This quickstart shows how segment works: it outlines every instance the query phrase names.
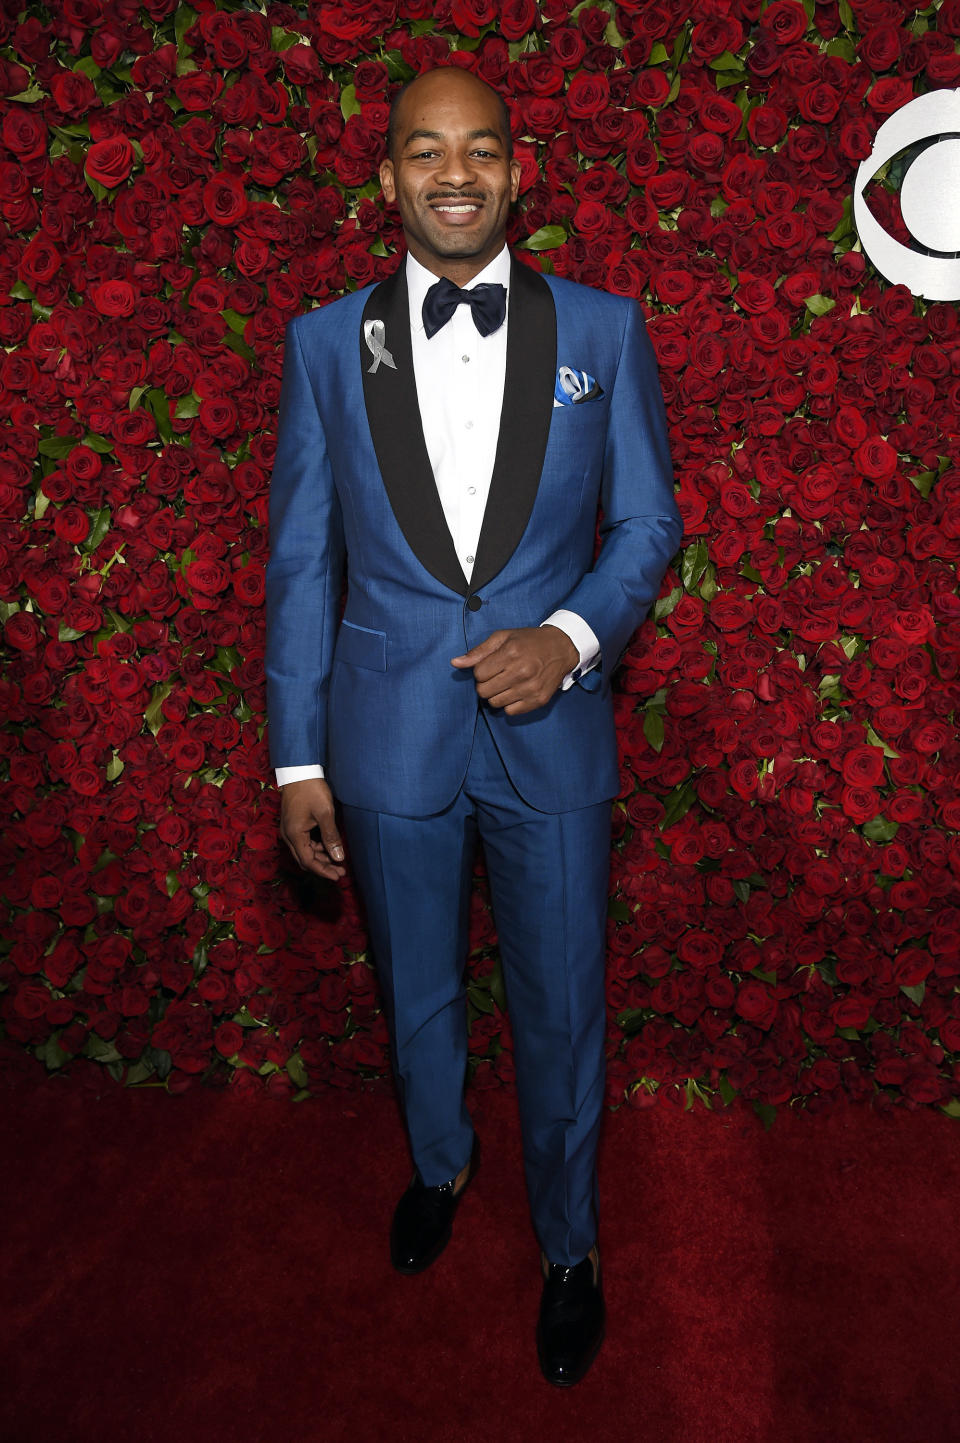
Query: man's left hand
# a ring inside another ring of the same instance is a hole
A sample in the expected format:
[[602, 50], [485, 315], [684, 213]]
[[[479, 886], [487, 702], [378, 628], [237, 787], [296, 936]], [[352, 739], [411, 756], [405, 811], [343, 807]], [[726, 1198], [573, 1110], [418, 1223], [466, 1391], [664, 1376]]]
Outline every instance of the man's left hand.
[[580, 659], [578, 650], [564, 631], [553, 625], [496, 631], [467, 653], [452, 659], [452, 665], [461, 669], [473, 668], [477, 695], [509, 714], [518, 714], [532, 711], [546, 704], [560, 686], [565, 676], [576, 667]]

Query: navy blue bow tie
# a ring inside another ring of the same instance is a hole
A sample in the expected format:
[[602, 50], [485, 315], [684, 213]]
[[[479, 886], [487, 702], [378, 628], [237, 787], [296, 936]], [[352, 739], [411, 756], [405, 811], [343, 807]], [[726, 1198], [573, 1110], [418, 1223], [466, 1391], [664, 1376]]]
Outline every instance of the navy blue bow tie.
[[465, 303], [470, 306], [476, 328], [481, 336], [490, 335], [503, 324], [506, 313], [506, 289], [502, 284], [484, 283], [469, 289], [462, 289], [446, 278], [442, 278], [428, 289], [423, 303], [422, 314], [425, 333], [429, 339], [445, 325], [460, 304]]

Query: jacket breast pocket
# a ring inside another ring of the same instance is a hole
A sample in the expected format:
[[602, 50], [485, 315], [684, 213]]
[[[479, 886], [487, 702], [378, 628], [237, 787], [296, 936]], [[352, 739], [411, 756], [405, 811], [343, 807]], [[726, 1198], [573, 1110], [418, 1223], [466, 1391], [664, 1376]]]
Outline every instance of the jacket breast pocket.
[[386, 655], [386, 632], [365, 628], [344, 620], [341, 625], [337, 640], [335, 652], [335, 660], [377, 671], [385, 671], [387, 666]]

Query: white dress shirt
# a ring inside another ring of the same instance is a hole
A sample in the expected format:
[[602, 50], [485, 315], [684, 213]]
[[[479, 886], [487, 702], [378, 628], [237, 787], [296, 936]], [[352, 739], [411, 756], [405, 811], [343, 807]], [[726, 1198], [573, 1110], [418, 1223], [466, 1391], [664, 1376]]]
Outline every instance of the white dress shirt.
[[[407, 253], [406, 264], [413, 365], [424, 437], [444, 515], [466, 580], [471, 578], [494, 466], [499, 433], [505, 376], [511, 259], [507, 247], [463, 288], [485, 283], [503, 284], [508, 294], [508, 317], [502, 326], [487, 337], [479, 335], [469, 305], [460, 305], [442, 328], [428, 339], [422, 321], [423, 300], [438, 278]], [[579, 652], [579, 666], [562, 681], [564, 691], [600, 661], [600, 645], [590, 626], [576, 613], [558, 609], [541, 624], [556, 626], [568, 635]], [[276, 769], [277, 785], [325, 775], [319, 763]]]

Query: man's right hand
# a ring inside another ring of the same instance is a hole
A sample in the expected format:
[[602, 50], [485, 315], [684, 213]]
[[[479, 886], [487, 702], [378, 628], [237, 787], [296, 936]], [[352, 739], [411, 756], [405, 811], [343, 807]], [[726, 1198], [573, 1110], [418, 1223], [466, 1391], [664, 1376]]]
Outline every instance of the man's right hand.
[[[343, 844], [336, 825], [333, 796], [327, 783], [318, 777], [285, 784], [281, 789], [280, 834], [301, 867], [329, 880], [338, 880], [345, 875]], [[311, 836], [314, 828], [319, 830], [321, 841]]]

